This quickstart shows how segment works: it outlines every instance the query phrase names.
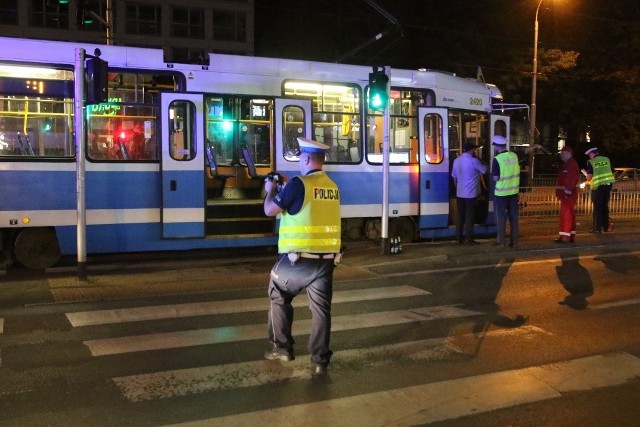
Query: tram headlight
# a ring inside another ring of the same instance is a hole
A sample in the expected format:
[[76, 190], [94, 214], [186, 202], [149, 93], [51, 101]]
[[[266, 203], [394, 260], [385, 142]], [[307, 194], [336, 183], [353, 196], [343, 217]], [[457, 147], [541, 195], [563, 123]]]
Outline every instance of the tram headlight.
[[30, 218], [28, 217], [23, 217], [22, 219], [22, 223], [25, 224], [25, 225], [30, 223]]

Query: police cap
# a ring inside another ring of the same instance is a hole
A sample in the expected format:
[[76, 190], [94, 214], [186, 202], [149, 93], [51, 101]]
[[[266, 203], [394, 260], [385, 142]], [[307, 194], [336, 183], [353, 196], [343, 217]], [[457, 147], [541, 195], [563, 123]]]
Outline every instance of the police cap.
[[330, 148], [326, 144], [320, 143], [316, 141], [309, 138], [297, 137], [300, 150], [306, 152], [311, 153], [315, 153], [324, 152]]

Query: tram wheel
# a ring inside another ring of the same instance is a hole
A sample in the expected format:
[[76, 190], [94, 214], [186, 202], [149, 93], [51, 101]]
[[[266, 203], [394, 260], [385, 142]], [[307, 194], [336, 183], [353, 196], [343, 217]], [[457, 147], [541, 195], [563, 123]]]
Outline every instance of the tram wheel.
[[54, 230], [47, 228], [26, 228], [19, 232], [14, 243], [14, 253], [16, 260], [26, 267], [33, 269], [40, 270], [50, 267], [60, 259], [61, 254], [57, 237]]
[[400, 237], [403, 243], [413, 243], [416, 239], [416, 227], [415, 223], [411, 218], [405, 217], [398, 217], [390, 220], [389, 229], [389, 236], [390, 238], [398, 236]]

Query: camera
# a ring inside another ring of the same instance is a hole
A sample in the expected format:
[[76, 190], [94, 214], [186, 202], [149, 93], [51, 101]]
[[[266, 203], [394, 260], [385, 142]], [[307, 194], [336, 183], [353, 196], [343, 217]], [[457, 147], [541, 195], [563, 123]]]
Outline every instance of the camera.
[[275, 183], [275, 188], [277, 193], [280, 192], [283, 187], [284, 183], [284, 178], [279, 173], [275, 172], [271, 172], [267, 174], [266, 179], [267, 180]]

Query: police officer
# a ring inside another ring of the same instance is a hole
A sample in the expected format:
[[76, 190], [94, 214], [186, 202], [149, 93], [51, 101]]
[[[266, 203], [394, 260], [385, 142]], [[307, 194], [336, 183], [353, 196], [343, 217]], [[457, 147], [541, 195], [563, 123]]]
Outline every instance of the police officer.
[[332, 355], [330, 348], [331, 310], [333, 271], [340, 257], [341, 235], [340, 201], [338, 188], [322, 169], [328, 146], [307, 138], [297, 138], [300, 150], [299, 159], [301, 175], [295, 177], [278, 191], [276, 183], [269, 179], [265, 181], [264, 213], [269, 217], [281, 214], [277, 260], [271, 271], [268, 292], [271, 303], [268, 319], [268, 335], [270, 346], [263, 356], [269, 360], [289, 361], [294, 359], [293, 345], [294, 341], [291, 332], [293, 317], [292, 299], [306, 288], [312, 318], [311, 330], [308, 345], [314, 375], [325, 374]]
[[600, 234], [602, 230], [609, 231], [609, 202], [611, 190], [611, 186], [615, 179], [613, 174], [610, 159], [599, 154], [597, 147], [592, 147], [584, 153], [589, 157], [585, 174], [587, 179], [590, 183], [592, 204], [593, 204], [593, 229], [589, 232], [595, 234]]
[[511, 227], [510, 238], [510, 247], [517, 247], [518, 237], [518, 199], [520, 175], [520, 168], [517, 154], [508, 150], [507, 146], [508, 140], [502, 136], [497, 135], [492, 138], [492, 144], [496, 153], [492, 163], [492, 174], [494, 181], [494, 206], [496, 219], [497, 233], [497, 240], [495, 245], [504, 247], [506, 243], [506, 222], [508, 218]]

